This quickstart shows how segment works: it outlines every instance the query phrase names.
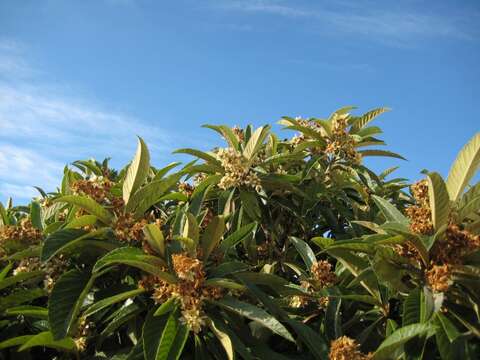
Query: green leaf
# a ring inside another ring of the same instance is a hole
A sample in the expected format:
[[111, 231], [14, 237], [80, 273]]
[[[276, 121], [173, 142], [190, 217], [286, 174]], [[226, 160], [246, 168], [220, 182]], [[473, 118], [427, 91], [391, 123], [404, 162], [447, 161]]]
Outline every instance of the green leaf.
[[149, 315], [144, 323], [143, 332], [143, 343], [145, 358], [145, 360], [166, 360], [177, 359], [179, 358], [185, 344], [189, 331], [187, 327], [179, 322], [178, 317], [178, 312], [174, 312], [169, 315], [157, 316]]
[[382, 344], [378, 347], [373, 356], [373, 360], [389, 360], [396, 357], [395, 355], [405, 343], [409, 340], [418, 336], [426, 333], [432, 326], [428, 323], [421, 324], [413, 324], [402, 327], [395, 331], [381, 343]]
[[432, 214], [432, 219], [435, 230], [439, 230], [441, 226], [448, 223], [448, 219], [450, 212], [450, 205], [449, 194], [447, 190], [446, 186], [441, 176], [437, 172], [432, 172], [427, 175], [428, 183], [428, 187], [429, 201]]
[[143, 229], [144, 234], [147, 241], [150, 246], [160, 255], [164, 258], [165, 256], [165, 242], [163, 234], [160, 228], [157, 224], [147, 224]]
[[14, 315], [21, 315], [27, 317], [37, 318], [44, 319], [48, 319], [48, 309], [39, 306], [25, 305], [23, 306], [19, 306], [10, 308], [6, 310], [5, 309], [5, 314], [13, 316]]
[[247, 160], [251, 160], [256, 154], [257, 150], [259, 149], [263, 142], [267, 134], [267, 131], [265, 131], [266, 127], [258, 127], [253, 133], [245, 147], [243, 151], [243, 155]]
[[357, 152], [363, 156], [361, 157], [372, 156], [380, 156], [396, 158], [403, 160], [407, 160], [404, 157], [396, 153], [389, 151], [377, 149], [370, 149], [366, 150], [361, 150]]
[[156, 360], [163, 360], [178, 359], [182, 353], [189, 331], [188, 327], [179, 321], [179, 315], [178, 311], [171, 312], [163, 331], [161, 337], [156, 356]]
[[73, 351], [76, 347], [74, 340], [70, 337], [57, 340], [53, 337], [53, 334], [49, 331], [45, 331], [33, 336], [24, 343], [18, 350], [20, 352], [31, 348], [37, 346], [47, 347], [59, 350]]
[[231, 147], [237, 150], [239, 149], [239, 143], [237, 137], [234, 133], [230, 127], [224, 125], [216, 126], [218, 125], [213, 125], [205, 124], [207, 125], [202, 125], [202, 127], [211, 129], [216, 131], [224, 137], [227, 141]]
[[386, 219], [388, 221], [397, 222], [408, 226], [409, 221], [395, 206], [386, 200], [376, 195], [372, 195], [372, 198]]
[[457, 156], [451, 168], [446, 182], [446, 186], [451, 200], [454, 201], [458, 200], [469, 182], [475, 174], [480, 164], [480, 133], [476, 133], [473, 137], [462, 149]]
[[419, 288], [412, 290], [407, 298], [404, 303], [403, 308], [403, 326], [410, 325], [416, 323], [424, 323], [428, 321], [431, 317], [433, 313], [434, 309], [434, 303], [433, 296], [429, 289], [425, 287], [423, 290]]
[[57, 340], [65, 338], [69, 333], [74, 325], [78, 314], [89, 289], [92, 283], [90, 274], [76, 270], [70, 270], [62, 275], [57, 281], [51, 293], [48, 304], [49, 321], [54, 338]]
[[203, 259], [207, 260], [210, 254], [217, 245], [219, 244], [225, 230], [225, 222], [223, 216], [215, 216], [208, 225], [201, 239], [201, 244], [203, 252]]
[[142, 314], [142, 309], [135, 303], [131, 303], [121, 307], [108, 317], [108, 323], [106, 327], [102, 330], [101, 334], [101, 340], [115, 333], [115, 331], [125, 324], [133, 320], [138, 317], [141, 312]]
[[81, 227], [93, 225], [97, 222], [98, 218], [94, 215], [84, 215], [77, 218], [75, 218], [66, 225], [65, 228], [66, 229], [83, 228]]
[[[343, 335], [342, 322], [342, 314], [341, 310], [342, 306], [342, 300], [339, 298], [331, 298], [329, 300], [325, 314], [325, 325], [326, 335], [332, 340], [342, 336]], [[334, 289], [329, 290], [329, 294], [339, 294], [339, 290]]]
[[240, 315], [250, 319], [258, 322], [269, 329], [273, 332], [277, 334], [290, 341], [294, 342], [293, 338], [286, 328], [276, 319], [274, 317], [263, 310], [255, 306], [238, 300], [229, 296], [227, 296], [222, 299], [214, 302], [216, 304], [226, 309], [234, 312]]
[[213, 175], [209, 176], [198, 184], [192, 194], [190, 203], [188, 207], [188, 211], [192, 214], [197, 217], [200, 213], [202, 209], [202, 206], [207, 195], [211, 191], [215, 184], [219, 182], [223, 175]]
[[186, 214], [187, 218], [185, 222], [183, 233], [183, 237], [192, 239], [195, 243], [196, 244], [198, 244], [199, 238], [199, 226], [197, 221], [195, 217], [192, 213], [188, 213]]
[[148, 149], [142, 138], [138, 137], [138, 144], [136, 153], [133, 159], [128, 168], [123, 184], [123, 199], [126, 207], [128, 205], [129, 201], [132, 194], [134, 194], [137, 190], [143, 183], [147, 177], [150, 169], [150, 157]]
[[225, 351], [228, 360], [234, 360], [234, 351], [232, 341], [228, 335], [224, 332], [217, 328], [217, 327], [214, 322], [210, 319], [208, 321], [208, 325], [212, 331], [218, 339], [222, 345]]
[[237, 290], [244, 290], [245, 288], [243, 285], [233, 281], [229, 279], [221, 278], [211, 278], [205, 281], [205, 285], [213, 286], [218, 287], [222, 287], [226, 289]]
[[58, 253], [66, 246], [71, 242], [81, 240], [90, 237], [90, 233], [86, 232], [85, 230], [79, 229], [60, 229], [47, 237], [42, 248], [41, 255], [41, 261], [47, 261]]
[[179, 324], [179, 327], [176, 336], [169, 352], [167, 360], [179, 360], [182, 353], [189, 335], [190, 331], [190, 330], [187, 326], [183, 324]]
[[377, 108], [370, 111], [366, 113], [359, 117], [352, 117], [350, 121], [352, 125], [352, 129], [353, 131], [357, 131], [361, 129], [378, 116], [383, 113], [390, 111], [390, 108], [384, 107], [380, 107], [382, 108]]
[[258, 223], [254, 222], [241, 227], [223, 240], [220, 245], [220, 249], [223, 251], [227, 251], [229, 248], [233, 247], [247, 237], [252, 235], [255, 233]]
[[135, 212], [135, 217], [138, 218], [142, 217], [147, 210], [163, 198], [168, 190], [173, 187], [182, 176], [182, 174], [174, 174], [164, 179], [150, 182], [133, 194], [128, 205], [127, 204], [125, 208], [127, 212], [131, 211]]
[[392, 319], [387, 319], [386, 326], [386, 335], [387, 337], [391, 335], [398, 327], [398, 324]]
[[113, 250], [97, 261], [93, 269], [93, 273], [97, 273], [102, 269], [108, 266], [119, 264], [122, 264], [135, 267], [158, 277], [163, 280], [170, 283], [174, 283], [178, 280], [172, 275], [160, 270], [166, 266], [166, 263], [160, 258], [155, 256], [147, 255], [139, 248], [129, 247], [124, 247]]
[[315, 255], [313, 251], [307, 243], [300, 239], [292, 236], [290, 240], [294, 245], [306, 265], [309, 272], [315, 262], [316, 264], [316, 259]]
[[2, 281], [8, 274], [12, 268], [14, 264], [10, 262], [1, 270], [0, 275], [0, 281]]
[[298, 335], [302, 342], [307, 346], [311, 353], [317, 359], [327, 359], [329, 351], [328, 350], [328, 346], [325, 339], [317, 332], [313, 330], [308, 326], [298, 321], [292, 319], [287, 321], [287, 322], [294, 330]]
[[0, 297], [0, 313], [6, 309], [26, 303], [30, 302], [38, 298], [45, 296], [46, 294], [44, 290], [39, 288], [32, 289], [20, 289], [8, 295]]
[[179, 326], [178, 314], [177, 310], [170, 313], [170, 314], [163, 330], [161, 336], [155, 359], [160, 360], [167, 360], [169, 353], [174, 342], [175, 337], [176, 337]]
[[435, 337], [437, 349], [439, 355], [442, 360], [463, 359], [474, 359], [465, 354], [465, 341], [460, 339], [453, 342], [450, 342], [446, 333], [445, 332], [438, 319], [436, 322], [437, 326], [437, 330], [435, 333]]
[[180, 162], [173, 162], [158, 170], [155, 175], [152, 181], [161, 180], [164, 176], [166, 174], [172, 169], [181, 164]]
[[183, 148], [175, 151], [172, 153], [183, 153], [195, 156], [196, 157], [202, 159], [209, 164], [220, 170], [224, 170], [223, 169], [220, 162], [212, 155], [208, 153], [198, 150], [187, 148]]
[[450, 342], [454, 342], [456, 340], [462, 335], [448, 317], [441, 313], [442, 312], [437, 312], [436, 315], [437, 319], [439, 323], [442, 327], [445, 334]]
[[12, 338], [10, 338], [1, 342], [0, 343], [0, 350], [10, 347], [21, 345], [28, 341], [30, 339], [36, 335], [22, 335], [24, 336], [19, 336]]
[[472, 198], [470, 201], [466, 202], [464, 206], [459, 209], [458, 214], [458, 218], [460, 222], [464, 221], [467, 218], [474, 217], [480, 207], [480, 196], [479, 196]]
[[154, 313], [153, 316], [159, 316], [164, 315], [176, 309], [176, 308], [178, 304], [177, 299], [173, 297], [171, 297], [166, 301], [162, 303]]
[[87, 309], [83, 314], [83, 316], [87, 317], [109, 306], [122, 301], [128, 299], [135, 297], [145, 292], [146, 290], [142, 288], [138, 288], [140, 289], [136, 289], [120, 293], [103, 299], [93, 304], [89, 307]]
[[99, 220], [106, 224], [110, 224], [112, 220], [112, 214], [104, 208], [94, 200], [90, 198], [85, 196], [71, 195], [65, 195], [54, 200], [55, 203], [62, 202], [77, 206], [83, 209], [89, 213], [96, 216]]
[[23, 272], [13, 276], [8, 277], [0, 281], [0, 290], [6, 288], [24, 281], [32, 279], [41, 277], [45, 274], [44, 271], [38, 270], [39, 271]]
[[41, 207], [39, 203], [35, 201], [32, 201], [30, 205], [30, 216], [33, 227], [37, 228], [37, 229], [41, 230], [43, 229], [42, 216], [42, 211]]
[[9, 225], [10, 223], [5, 209], [2, 203], [0, 201], [0, 226], [5, 225]]
[[240, 199], [244, 210], [249, 217], [253, 220], [255, 220], [260, 219], [261, 215], [262, 215], [259, 203], [255, 194], [255, 193], [250, 192], [242, 190], [240, 190]]

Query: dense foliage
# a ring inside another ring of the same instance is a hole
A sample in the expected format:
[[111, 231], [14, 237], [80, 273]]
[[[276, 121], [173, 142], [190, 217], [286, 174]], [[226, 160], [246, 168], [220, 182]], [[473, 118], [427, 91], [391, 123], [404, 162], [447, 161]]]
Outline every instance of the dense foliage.
[[148, 148], [141, 138], [131, 164], [118, 172], [110, 168], [107, 161], [81, 160], [65, 168], [61, 186], [54, 192], [41, 194], [27, 206], [0, 205], [0, 359], [324, 359], [340, 360], [387, 359], [476, 359], [480, 351], [480, 183], [470, 184], [480, 164], [480, 132], [460, 152], [445, 181], [438, 173], [424, 171], [424, 179], [410, 186], [406, 179], [388, 179], [395, 168], [377, 174], [362, 164], [364, 156], [402, 157], [392, 152], [369, 148], [385, 144], [376, 137], [382, 130], [369, 122], [388, 109], [379, 108], [357, 117], [348, 113], [354, 108], [342, 108], [326, 119], [281, 118], [280, 123], [295, 136], [281, 141], [267, 126], [244, 129], [205, 125], [225, 138], [226, 146], [207, 152], [184, 148], [175, 152], [193, 155], [196, 159], [182, 167], [178, 162], [159, 169], [151, 166]]

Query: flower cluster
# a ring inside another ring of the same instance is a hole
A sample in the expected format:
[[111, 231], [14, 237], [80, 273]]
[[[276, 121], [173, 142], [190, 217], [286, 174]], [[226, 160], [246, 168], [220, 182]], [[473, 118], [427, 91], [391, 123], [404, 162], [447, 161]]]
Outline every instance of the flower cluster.
[[74, 340], [76, 347], [79, 352], [84, 352], [87, 346], [87, 339], [92, 333], [95, 326], [96, 325], [92, 322], [87, 321], [86, 318], [82, 317], [79, 321], [78, 326]]
[[[356, 151], [354, 138], [348, 133], [347, 128], [348, 126], [347, 121], [349, 115], [336, 115], [332, 120], [332, 132], [330, 137], [318, 122], [314, 120], [307, 120], [297, 117], [295, 120], [302, 126], [310, 129], [316, 132], [324, 138], [326, 142], [325, 154], [333, 158], [339, 159], [339, 158], [355, 164], [361, 163], [361, 154]], [[295, 147], [305, 141], [310, 139], [310, 137], [302, 133], [296, 135], [290, 139], [290, 143]], [[314, 150], [315, 154], [319, 152], [318, 150]]]
[[420, 254], [416, 247], [409, 241], [403, 242], [405, 243], [395, 245], [393, 249], [399, 255], [410, 260], [414, 264], [418, 267], [420, 267], [422, 263], [422, 259]]
[[451, 276], [451, 267], [447, 264], [442, 265], [433, 265], [426, 273], [426, 278], [427, 282], [433, 291], [437, 292], [446, 292], [452, 283]]
[[234, 126], [232, 129], [233, 132], [237, 138], [239, 142], [243, 142], [244, 140], [244, 130], [237, 126]]
[[361, 163], [361, 154], [356, 151], [354, 138], [347, 132], [347, 122], [348, 116], [346, 115], [344, 116], [335, 116], [332, 121], [332, 136], [326, 139], [327, 143], [326, 147], [325, 152], [332, 157], [341, 158], [352, 163], [357, 164]]
[[244, 186], [256, 188], [260, 188], [260, 180], [241, 153], [232, 148], [220, 148], [217, 153], [217, 157], [221, 164], [225, 172], [218, 185], [222, 189], [228, 189], [233, 187]]
[[153, 289], [153, 299], [158, 303], [162, 303], [172, 297], [179, 299], [182, 315], [180, 319], [197, 334], [205, 324], [206, 318], [203, 311], [203, 304], [206, 299], [218, 299], [223, 296], [221, 288], [205, 285], [205, 272], [203, 268], [203, 264], [200, 260], [182, 253], [172, 255], [172, 262], [173, 268], [179, 279], [178, 283], [170, 284], [160, 279], [151, 277], [143, 279], [139, 284], [142, 288]]
[[196, 174], [193, 179], [194, 186], [197, 186], [202, 182], [208, 178], [208, 175], [205, 173], [200, 172]]
[[17, 275], [21, 273], [25, 273], [40, 270], [45, 272], [43, 283], [44, 289], [50, 292], [53, 288], [56, 281], [64, 272], [68, 265], [68, 261], [61, 256], [56, 256], [51, 259], [47, 262], [41, 262], [38, 257], [30, 257], [20, 260], [17, 267], [13, 270], [13, 275]]
[[[298, 123], [300, 125], [304, 127], [308, 128], [317, 132], [322, 135], [322, 129], [316, 122], [309, 120], [302, 119], [301, 117], [296, 117], [295, 119]], [[309, 136], [304, 134], [305, 133], [300, 133], [295, 135], [290, 139], [289, 143], [295, 147], [299, 145], [305, 141], [310, 139], [310, 137]]]
[[480, 248], [480, 236], [471, 234], [468, 230], [461, 230], [459, 226], [454, 224], [451, 224], [446, 228], [445, 239], [439, 239], [435, 244], [433, 252], [436, 263], [461, 264], [462, 257]]
[[112, 182], [105, 178], [98, 178], [94, 180], [77, 180], [71, 184], [71, 189], [75, 195], [85, 195], [90, 197], [99, 203], [103, 203], [103, 202], [110, 197], [110, 190], [112, 186]]
[[416, 205], [409, 206], [405, 211], [406, 211], [407, 216], [410, 220], [410, 228], [413, 233], [429, 235], [433, 232], [433, 226], [430, 206], [429, 202], [428, 189], [428, 182], [425, 180], [421, 180], [411, 186], [411, 192], [416, 202]]
[[476, 236], [465, 230], [461, 230], [459, 226], [451, 223], [447, 228], [445, 234], [445, 238], [437, 240], [432, 251], [432, 263], [429, 269], [425, 274], [426, 281], [435, 292], [446, 292], [453, 282], [452, 277], [452, 273], [456, 265], [461, 265], [464, 256], [476, 250], [480, 249], [480, 235]]
[[180, 182], [178, 186], [178, 190], [182, 193], [188, 197], [190, 197], [193, 193], [195, 189], [195, 187], [190, 184], [186, 182]]
[[38, 244], [42, 238], [42, 231], [32, 226], [32, 222], [27, 218], [25, 218], [20, 221], [20, 224], [16, 225], [7, 225], [0, 228], [0, 244], [6, 241], [12, 241], [21, 243], [25, 245], [31, 245]]
[[328, 261], [324, 260], [316, 261], [312, 266], [310, 270], [312, 274], [313, 278], [315, 282], [320, 288], [324, 288], [329, 287], [335, 284], [337, 280], [336, 274], [332, 270], [332, 265]]
[[[309, 304], [311, 299], [309, 296], [301, 295], [295, 295], [291, 297], [289, 302], [289, 306], [295, 308], [301, 308]], [[311, 288], [311, 284], [309, 282], [305, 281], [300, 281], [300, 286], [304, 289], [310, 292]]]
[[372, 358], [372, 354], [365, 354], [361, 352], [359, 344], [355, 340], [350, 338], [346, 336], [342, 336], [332, 341], [331, 344], [329, 356], [329, 360], [368, 360]]
[[115, 221], [113, 225], [113, 230], [115, 235], [118, 240], [123, 242], [130, 243], [142, 243], [144, 239], [143, 229], [148, 222], [145, 218], [136, 221], [132, 214], [128, 213], [126, 214], [120, 214]]
[[[337, 281], [337, 276], [332, 270], [332, 266], [327, 260], [320, 260], [313, 264], [310, 270], [312, 277], [311, 281], [306, 281], [304, 280], [299, 283], [301, 287], [311, 293], [317, 290], [333, 286]], [[291, 297], [289, 305], [295, 308], [299, 308], [307, 305], [311, 300], [310, 296], [296, 295]], [[328, 297], [322, 296], [316, 300], [321, 308], [325, 308], [328, 304]]]

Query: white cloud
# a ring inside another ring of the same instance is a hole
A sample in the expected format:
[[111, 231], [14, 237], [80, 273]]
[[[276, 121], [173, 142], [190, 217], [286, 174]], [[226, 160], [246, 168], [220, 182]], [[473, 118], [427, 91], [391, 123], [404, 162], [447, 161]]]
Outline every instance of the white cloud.
[[474, 30], [470, 25], [480, 21], [480, 15], [474, 12], [466, 13], [452, 13], [446, 14], [424, 13], [397, 7], [383, 8], [378, 3], [364, 4], [353, 1], [342, 1], [330, 3], [323, 1], [311, 2], [309, 7], [299, 5], [297, 1], [273, 0], [214, 0], [211, 4], [218, 9], [256, 14], [266, 14], [291, 18], [304, 22], [311, 20], [310, 26], [315, 29], [319, 29], [324, 33], [341, 33], [365, 36], [372, 40], [377, 40], [392, 45], [398, 45], [406, 41], [420, 37], [448, 37], [458, 39], [468, 39], [472, 40], [478, 38], [478, 31]]
[[57, 87], [38, 80], [35, 76], [35, 69], [31, 70], [26, 60], [25, 49], [16, 42], [0, 39], [0, 201], [11, 195], [16, 200], [24, 202], [34, 194], [33, 186], [39, 186], [48, 191], [53, 191], [60, 182], [64, 165], [75, 160], [95, 157], [101, 160], [105, 157], [112, 156], [115, 164], [123, 166], [134, 153], [136, 144], [135, 134], [144, 137], [152, 153], [157, 154], [162, 150], [170, 149], [174, 140], [162, 129], [125, 114], [106, 110], [96, 102], [67, 96]]

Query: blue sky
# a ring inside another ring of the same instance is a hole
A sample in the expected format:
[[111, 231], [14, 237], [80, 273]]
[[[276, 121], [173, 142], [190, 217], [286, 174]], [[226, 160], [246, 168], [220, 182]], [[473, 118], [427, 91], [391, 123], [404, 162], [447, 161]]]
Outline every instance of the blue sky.
[[377, 171], [392, 165], [401, 165], [398, 175], [415, 180], [423, 168], [439, 171], [445, 175], [458, 150], [480, 127], [476, 108], [480, 85], [480, 1], [389, 1], [345, 0], [328, 1], [278, 0], [184, 0], [166, 1], [138, 0], [30, 1], [2, 0], [0, 4], [0, 202], [12, 195], [16, 201], [23, 202], [35, 193], [31, 186], [38, 185], [52, 191], [59, 183], [63, 166], [77, 159], [110, 156], [117, 167], [125, 164], [135, 151], [135, 134], [145, 137], [151, 150], [154, 165], [159, 166], [179, 158], [170, 151], [185, 146], [206, 149], [218, 143], [217, 137], [199, 126], [205, 123], [221, 123], [235, 125], [274, 123], [283, 115], [324, 117], [344, 105], [357, 105], [360, 112], [379, 106], [389, 106], [394, 110], [379, 118], [376, 124], [383, 127], [388, 149], [402, 153], [409, 162], [376, 159], [369, 162]]

